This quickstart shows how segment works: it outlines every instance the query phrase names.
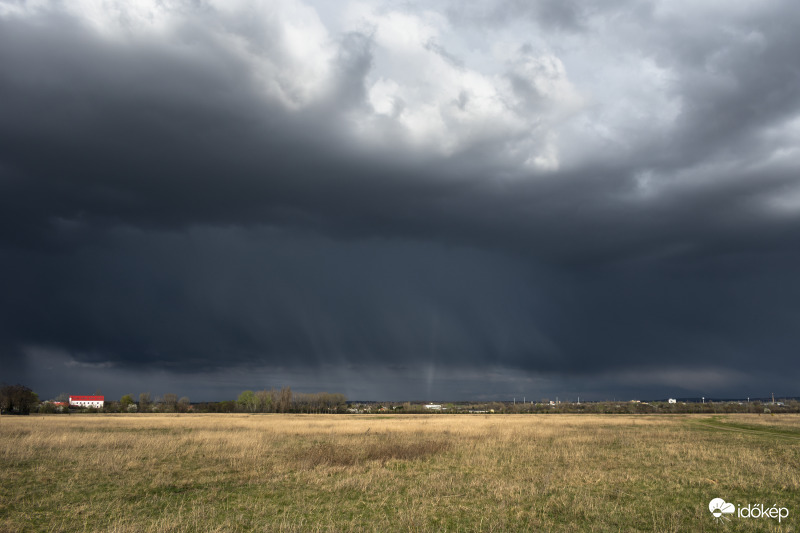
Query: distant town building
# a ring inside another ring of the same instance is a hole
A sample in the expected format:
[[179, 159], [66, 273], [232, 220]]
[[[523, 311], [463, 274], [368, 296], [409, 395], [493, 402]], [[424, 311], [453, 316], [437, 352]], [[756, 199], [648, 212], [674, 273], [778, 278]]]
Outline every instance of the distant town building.
[[676, 404], [677, 402], [677, 400], [673, 398], [669, 398], [668, 401], [669, 404]]
[[426, 409], [435, 410], [442, 410], [442, 405], [440, 404], [426, 404], [425, 407]]
[[104, 404], [104, 396], [91, 396], [69, 396], [69, 405], [72, 407], [79, 407], [102, 408]]

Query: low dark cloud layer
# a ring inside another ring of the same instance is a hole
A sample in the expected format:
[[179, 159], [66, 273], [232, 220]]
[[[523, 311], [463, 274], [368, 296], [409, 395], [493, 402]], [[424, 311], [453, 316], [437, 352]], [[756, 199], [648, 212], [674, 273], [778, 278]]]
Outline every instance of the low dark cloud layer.
[[48, 395], [74, 388], [105, 388], [109, 394], [150, 389], [180, 389], [199, 399], [223, 398], [245, 388], [279, 386], [341, 390], [360, 398], [496, 398], [580, 394], [584, 397], [795, 394], [800, 291], [794, 280], [800, 264], [800, 67], [794, 3], [715, 5], [542, 2], [533, 6], [512, 1], [479, 8], [457, 4], [316, 6], [286, 1], [255, 7], [228, 3], [108, 5], [0, 2], [0, 303], [0, 341], [5, 381], [24, 381]]

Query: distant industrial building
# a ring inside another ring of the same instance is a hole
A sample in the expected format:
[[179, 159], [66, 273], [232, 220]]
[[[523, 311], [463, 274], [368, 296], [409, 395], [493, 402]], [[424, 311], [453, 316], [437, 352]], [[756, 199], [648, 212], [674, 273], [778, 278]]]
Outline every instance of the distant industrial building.
[[69, 407], [79, 407], [102, 408], [104, 404], [104, 396], [97, 396], [94, 395], [90, 396], [69, 396]]

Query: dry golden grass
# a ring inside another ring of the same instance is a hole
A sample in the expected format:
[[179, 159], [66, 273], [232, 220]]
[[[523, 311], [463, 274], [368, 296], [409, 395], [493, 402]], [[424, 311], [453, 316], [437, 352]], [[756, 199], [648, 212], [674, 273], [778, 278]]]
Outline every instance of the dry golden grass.
[[[5, 417], [0, 420], [0, 531], [12, 531], [578, 531], [719, 531], [721, 527], [712, 521], [707, 505], [714, 496], [741, 503], [781, 504], [792, 511], [786, 522], [733, 520], [725, 531], [796, 531], [800, 506], [800, 441], [791, 436], [800, 429], [800, 416], [730, 415], [711, 420], [707, 416], [577, 415], [435, 415], [402, 416], [224, 415], [93, 415]], [[737, 431], [718, 430], [712, 424], [736, 424]], [[750, 426], [767, 432], [750, 432]]]

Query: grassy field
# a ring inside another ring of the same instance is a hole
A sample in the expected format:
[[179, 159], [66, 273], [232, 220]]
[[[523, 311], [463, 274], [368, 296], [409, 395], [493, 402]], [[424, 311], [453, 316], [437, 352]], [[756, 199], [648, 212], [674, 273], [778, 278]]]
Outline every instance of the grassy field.
[[[800, 415], [736, 415], [711, 416], [674, 415], [436, 415], [409, 416], [335, 415], [93, 415], [6, 417], [0, 418], [0, 531], [222, 531], [797, 531], [800, 524]], [[707, 505], [716, 496], [739, 505], [759, 503], [789, 508], [790, 516], [785, 520], [733, 518], [723, 525], [715, 521]]]

